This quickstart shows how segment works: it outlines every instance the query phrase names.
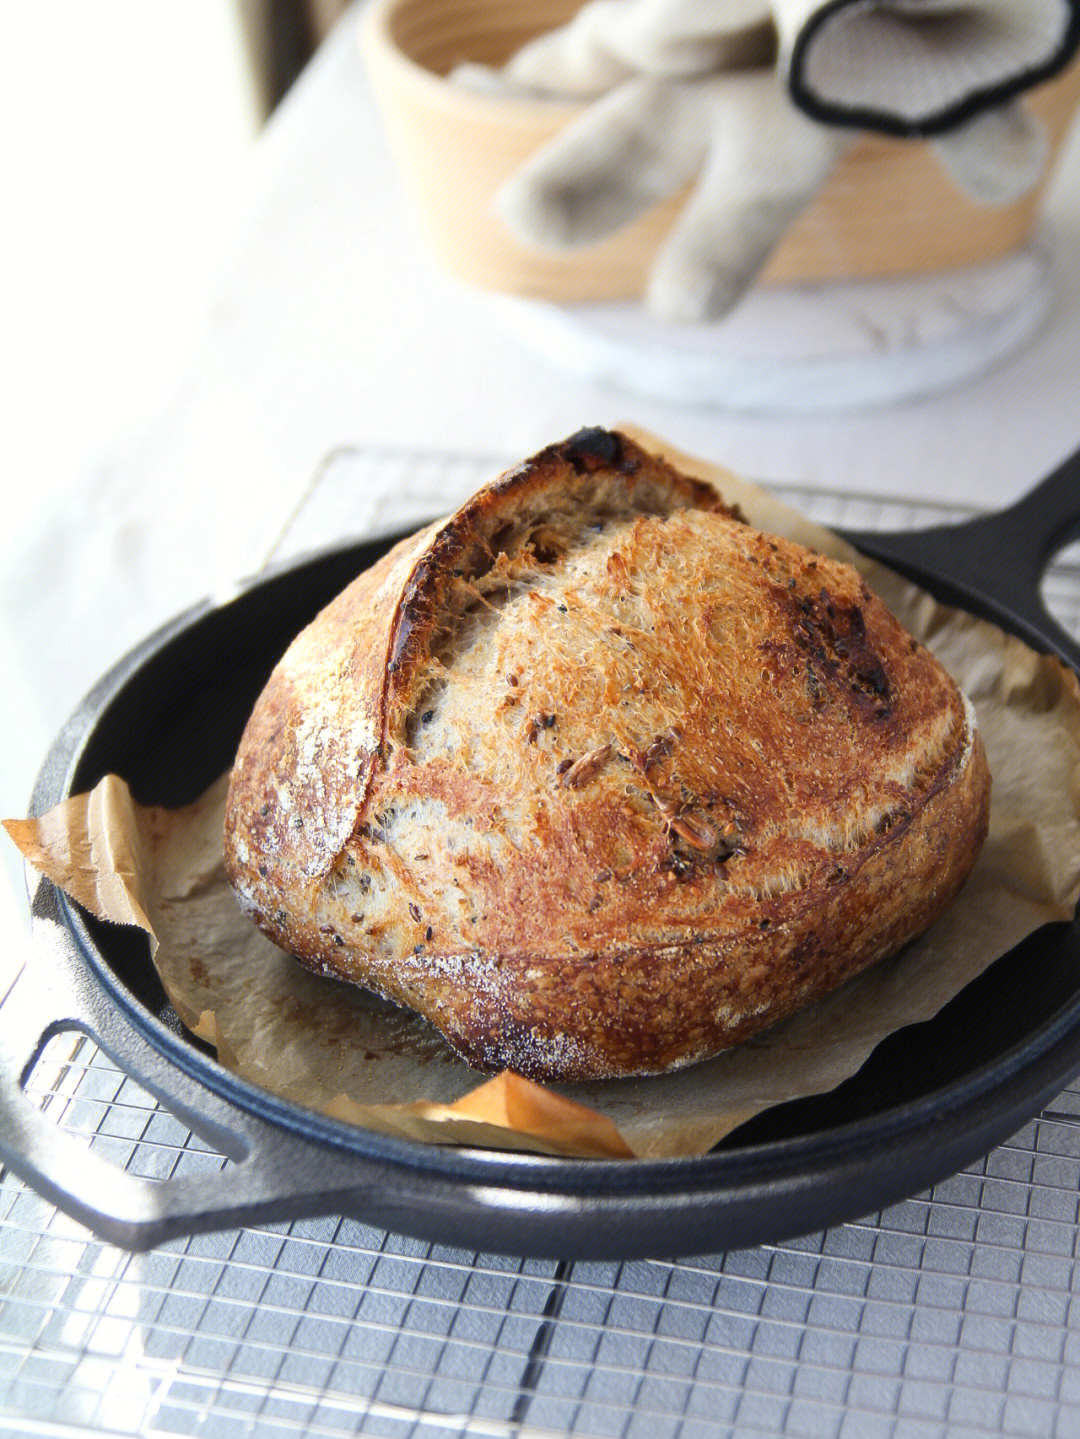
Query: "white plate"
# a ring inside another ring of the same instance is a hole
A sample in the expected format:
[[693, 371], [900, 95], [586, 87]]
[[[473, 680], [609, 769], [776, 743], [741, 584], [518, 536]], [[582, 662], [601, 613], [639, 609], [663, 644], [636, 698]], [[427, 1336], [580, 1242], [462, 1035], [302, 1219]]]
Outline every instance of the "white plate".
[[739, 411], [808, 413], [873, 405], [934, 393], [979, 375], [1030, 341], [1049, 312], [1052, 293], [1047, 256], [1034, 247], [990, 263], [924, 276], [754, 289], [722, 322], [698, 325], [665, 323], [650, 314], [640, 302], [560, 305], [501, 295], [490, 297], [502, 327], [557, 366], [651, 399]]

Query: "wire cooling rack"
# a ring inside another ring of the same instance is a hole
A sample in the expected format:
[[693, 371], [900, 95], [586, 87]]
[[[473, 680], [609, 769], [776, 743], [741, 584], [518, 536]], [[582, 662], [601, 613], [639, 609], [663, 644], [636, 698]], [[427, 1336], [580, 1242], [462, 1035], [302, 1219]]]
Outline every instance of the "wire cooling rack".
[[[624, 1264], [516, 1260], [455, 1250], [396, 1236], [338, 1217], [226, 1231], [131, 1255], [99, 1241], [6, 1171], [0, 1171], [0, 1433], [14, 1435], [203, 1436], [207, 1439], [482, 1436], [617, 1436], [621, 1439], [712, 1439], [716, 1436], [790, 1435], [810, 1439], [959, 1439], [1000, 1434], [1055, 1439], [1080, 1434], [1080, 1314], [1077, 1242], [1080, 1196], [1080, 1084], [983, 1160], [930, 1190], [880, 1213], [792, 1242], [687, 1261], [664, 1257]], [[121, 1167], [154, 1179], [228, 1164], [161, 1108], [86, 1037], [66, 1032], [51, 1039], [27, 1082], [42, 1111]], [[447, 506], [498, 470], [498, 461], [366, 450], [340, 452], [323, 465], [275, 549], [274, 560], [355, 535], [396, 529]], [[965, 518], [962, 510], [785, 487], [778, 493], [825, 523], [854, 528], [920, 526]], [[1046, 582], [1047, 603], [1067, 629], [1080, 634], [1080, 550], [1060, 556]]]

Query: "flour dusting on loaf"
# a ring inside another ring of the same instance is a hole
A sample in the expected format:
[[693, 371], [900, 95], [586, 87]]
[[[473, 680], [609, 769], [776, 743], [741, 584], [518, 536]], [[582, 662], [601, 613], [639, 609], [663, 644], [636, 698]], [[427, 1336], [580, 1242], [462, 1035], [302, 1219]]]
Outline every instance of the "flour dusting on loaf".
[[753, 529], [713, 491], [615, 432], [590, 429], [544, 451], [481, 491], [453, 515], [399, 545], [333, 601], [288, 649], [257, 704], [238, 752], [225, 819], [226, 868], [241, 903], [270, 938], [315, 971], [348, 979], [423, 1013], [471, 1065], [553, 1081], [661, 1073], [715, 1054], [806, 1004], [919, 934], [950, 903], [970, 871], [986, 833], [990, 780], [971, 708], [939, 663], [900, 626], [852, 568]]

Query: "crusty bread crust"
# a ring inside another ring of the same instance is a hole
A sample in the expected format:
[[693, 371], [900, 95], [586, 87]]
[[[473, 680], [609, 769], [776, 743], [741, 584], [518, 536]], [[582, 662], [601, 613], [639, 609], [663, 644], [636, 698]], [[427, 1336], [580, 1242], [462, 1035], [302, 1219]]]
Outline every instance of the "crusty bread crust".
[[851, 568], [754, 530], [704, 482], [685, 477], [620, 434], [590, 429], [546, 450], [481, 491], [450, 518], [401, 543], [332, 602], [289, 648], [259, 700], [240, 745], [226, 808], [227, 871], [242, 905], [275, 942], [317, 971], [352, 980], [425, 1014], [472, 1066], [553, 1080], [661, 1073], [701, 1059], [752, 1035], [899, 948], [945, 910], [971, 870], [988, 828], [989, 774], [971, 708], [936, 660], [908, 635]]

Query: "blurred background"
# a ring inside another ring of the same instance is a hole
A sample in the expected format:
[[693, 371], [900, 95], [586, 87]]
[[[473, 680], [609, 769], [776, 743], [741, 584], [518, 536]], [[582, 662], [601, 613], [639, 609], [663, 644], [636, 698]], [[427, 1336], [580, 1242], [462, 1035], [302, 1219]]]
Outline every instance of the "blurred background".
[[[65, 491], [93, 484], [94, 472], [110, 466], [148, 425], [181, 376], [205, 320], [207, 299], [236, 225], [243, 168], [262, 126], [343, 7], [334, 0], [194, 0], [180, 7], [119, 0], [83, 5], [74, 0], [43, 0], [39, 5], [0, 4], [0, 151], [6, 214], [0, 320], [3, 373], [0, 395], [4, 485], [0, 570], [19, 565], [35, 521]], [[0, 731], [5, 737], [0, 773], [3, 814], [22, 813], [50, 736], [64, 717], [47, 706], [38, 686], [20, 683], [19, 655], [0, 652]], [[28, 924], [21, 868], [5, 846], [0, 921], [5, 936]], [[24, 574], [25, 585], [47, 587], [48, 574]], [[0, 626], [0, 648], [10, 646], [10, 631]]]
[[334, 0], [262, 3], [258, 0], [195, 0], [180, 8], [110, 0], [89, 7], [69, 0], [44, 0], [31, 7], [6, 2], [0, 9], [0, 139], [7, 215], [2, 316], [4, 348], [3, 422], [8, 480], [5, 529], [16, 528], [46, 493], [63, 484], [153, 408], [181, 365], [200, 322], [200, 307], [224, 252], [243, 164], [259, 130], [343, 7]]

